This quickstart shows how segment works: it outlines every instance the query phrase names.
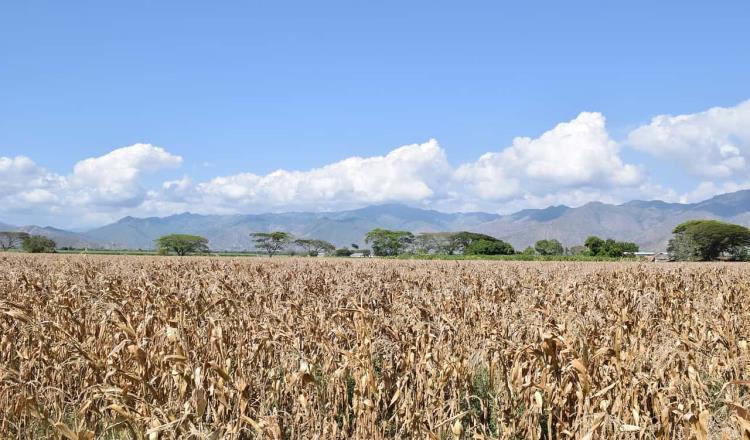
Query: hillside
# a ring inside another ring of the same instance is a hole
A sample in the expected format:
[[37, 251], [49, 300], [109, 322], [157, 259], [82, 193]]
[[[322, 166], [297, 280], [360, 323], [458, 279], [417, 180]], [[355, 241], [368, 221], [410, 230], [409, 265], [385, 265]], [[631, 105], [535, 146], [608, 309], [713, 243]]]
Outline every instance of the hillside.
[[519, 250], [542, 238], [557, 238], [566, 246], [581, 244], [590, 234], [637, 242], [643, 250], [664, 250], [674, 227], [682, 221], [699, 218], [713, 218], [750, 226], [750, 189], [721, 195], [693, 204], [668, 203], [661, 201], [633, 201], [618, 205], [594, 202], [575, 208], [560, 205], [541, 209], [529, 209], [505, 216], [486, 213], [446, 213], [395, 204], [376, 205], [353, 210], [333, 212], [297, 212], [244, 215], [205, 215], [186, 213], [164, 217], [135, 218], [126, 217], [114, 223], [82, 233], [77, 233], [49, 227], [26, 226], [16, 227], [0, 223], [0, 229], [25, 231], [48, 236], [58, 242], [58, 246], [151, 249], [155, 239], [162, 235], [173, 233], [197, 234], [208, 237], [212, 250], [247, 250], [253, 248], [249, 233], [259, 231], [285, 230], [299, 237], [313, 237], [327, 240], [339, 246], [348, 246], [353, 243], [362, 244], [367, 232], [377, 227], [422, 232], [468, 230], [486, 233], [508, 241]]
[[418, 231], [440, 231], [466, 229], [500, 218], [498, 215], [482, 213], [444, 213], [394, 204], [387, 204], [346, 211], [322, 213], [311, 213], [299, 212], [250, 215], [202, 215], [187, 213], [160, 218], [156, 217], [140, 219], [132, 217], [126, 217], [117, 222], [88, 232], [86, 237], [111, 247], [122, 247], [148, 249], [153, 247], [154, 240], [163, 234], [178, 233], [198, 234], [207, 237], [213, 249], [228, 250], [244, 250], [253, 248], [249, 233], [259, 231], [285, 230], [299, 237], [315, 237], [329, 241], [339, 246], [347, 246], [353, 243], [362, 244], [367, 232], [377, 227]]
[[58, 247], [89, 248], [99, 248], [103, 246], [97, 241], [87, 237], [81, 234], [48, 226], [44, 227], [29, 225], [20, 227], [0, 222], [0, 231], [10, 231], [25, 232], [34, 235], [40, 235], [45, 236], [55, 241]]
[[632, 201], [619, 205], [615, 205], [593, 202], [577, 208], [555, 207], [538, 210], [525, 210], [478, 226], [475, 230], [503, 239], [520, 248], [533, 244], [536, 240], [553, 237], [558, 239], [566, 246], [581, 244], [589, 235], [595, 235], [636, 242], [645, 250], [664, 250], [675, 226], [685, 220], [702, 218], [709, 219], [717, 219], [746, 225], [750, 224], [750, 189], [738, 192], [720, 195], [699, 203], [690, 204], [668, 203], [660, 201]]

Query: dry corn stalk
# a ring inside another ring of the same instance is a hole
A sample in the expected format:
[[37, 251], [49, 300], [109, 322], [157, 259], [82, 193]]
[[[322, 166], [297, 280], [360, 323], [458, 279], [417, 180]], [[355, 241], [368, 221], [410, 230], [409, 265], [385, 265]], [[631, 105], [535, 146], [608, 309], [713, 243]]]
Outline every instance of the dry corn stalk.
[[0, 264], [0, 434], [2, 438], [209, 438], [328, 439], [435, 438], [439, 439], [566, 438], [750, 439], [750, 266], [739, 264], [648, 265], [633, 263], [543, 263], [285, 259], [272, 260], [236, 259], [1, 255]]

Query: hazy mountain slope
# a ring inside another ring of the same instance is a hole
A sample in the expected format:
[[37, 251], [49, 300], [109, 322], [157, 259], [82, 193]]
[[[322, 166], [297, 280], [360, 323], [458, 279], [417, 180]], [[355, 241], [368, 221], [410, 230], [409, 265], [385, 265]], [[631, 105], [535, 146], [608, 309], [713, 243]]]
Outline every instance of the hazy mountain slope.
[[23, 226], [17, 226], [2, 222], [0, 222], [0, 231], [26, 232], [32, 235], [40, 235], [45, 236], [55, 241], [58, 247], [93, 248], [98, 248], [102, 246], [99, 243], [86, 237], [81, 234], [51, 227], [41, 227], [33, 225]]
[[619, 205], [611, 205], [598, 202], [593, 202], [577, 208], [554, 207], [541, 210], [527, 210], [486, 223], [475, 228], [476, 230], [508, 241], [516, 247], [521, 248], [532, 244], [537, 240], [547, 238], [557, 238], [566, 246], [581, 244], [589, 235], [595, 235], [636, 242], [645, 250], [664, 250], [671, 235], [671, 231], [677, 224], [690, 219], [720, 219], [745, 225], [750, 225], [750, 189], [733, 193], [720, 195], [702, 202], [690, 204], [667, 203], [660, 201], [634, 201]]
[[645, 250], [664, 250], [675, 225], [689, 219], [714, 218], [750, 226], [750, 189], [721, 195], [695, 204], [668, 203], [660, 201], [633, 201], [619, 205], [592, 202], [580, 207], [553, 206], [543, 209], [529, 209], [505, 216], [483, 213], [445, 213], [397, 204], [376, 205], [354, 210], [318, 213], [302, 212], [275, 213], [252, 215], [200, 215], [187, 213], [160, 218], [156, 217], [142, 218], [126, 217], [116, 222], [81, 234], [49, 227], [43, 228], [34, 226], [16, 227], [0, 223], [0, 230], [24, 230], [31, 233], [45, 235], [57, 241], [59, 246], [151, 249], [159, 236], [172, 233], [185, 233], [205, 236], [213, 250], [241, 250], [252, 249], [250, 232], [280, 230], [288, 231], [298, 237], [313, 237], [330, 241], [338, 246], [361, 245], [367, 232], [377, 227], [422, 232], [470, 230], [489, 234], [510, 242], [519, 250], [540, 239], [557, 238], [567, 246], [582, 244], [586, 237], [593, 235], [637, 242]]
[[153, 247], [154, 240], [162, 235], [173, 233], [184, 233], [201, 235], [208, 238], [211, 248], [225, 250], [241, 250], [253, 248], [249, 233], [260, 231], [285, 230], [299, 237], [313, 237], [330, 241], [338, 246], [348, 246], [353, 243], [362, 244], [367, 232], [377, 227], [415, 231], [439, 231], [467, 229], [501, 217], [495, 214], [477, 213], [444, 213], [394, 204], [387, 204], [346, 211], [323, 213], [311, 213], [299, 212], [250, 215], [201, 215], [188, 213], [160, 218], [155, 217], [142, 219], [126, 217], [115, 223], [85, 233], [90, 239], [106, 244], [110, 247], [120, 247], [148, 249]]
[[0, 222], [0, 231], [11, 231], [26, 232], [32, 235], [38, 235], [45, 236], [55, 241], [58, 247], [91, 248], [98, 248], [102, 247], [97, 241], [89, 239], [81, 234], [51, 227], [42, 227], [31, 225], [18, 227]]

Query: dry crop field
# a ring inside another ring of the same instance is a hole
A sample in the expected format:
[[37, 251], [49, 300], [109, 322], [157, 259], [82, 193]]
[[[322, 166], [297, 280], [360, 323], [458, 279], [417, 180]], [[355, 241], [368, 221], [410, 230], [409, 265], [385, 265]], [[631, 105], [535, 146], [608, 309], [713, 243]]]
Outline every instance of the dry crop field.
[[750, 266], [713, 264], [556, 263], [226, 258], [113, 257], [0, 255], [0, 438], [131, 438], [450, 439], [519, 438], [750, 439]]

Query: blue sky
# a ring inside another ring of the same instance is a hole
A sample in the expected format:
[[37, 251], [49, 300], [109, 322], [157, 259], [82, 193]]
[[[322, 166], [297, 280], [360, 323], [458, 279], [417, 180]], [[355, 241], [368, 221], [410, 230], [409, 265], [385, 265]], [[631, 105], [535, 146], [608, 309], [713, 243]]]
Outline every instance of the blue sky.
[[688, 201], [749, 186], [744, 156], [750, 153], [750, 4], [746, 2], [512, 2], [222, 2], [29, 2], [11, 2], [0, 7], [0, 192], [0, 221], [78, 226], [101, 224], [124, 215], [164, 215], [177, 212], [252, 212], [297, 209], [336, 209], [393, 201], [453, 211], [473, 209], [500, 212], [559, 203], [575, 205], [594, 200], [621, 202], [633, 198], [657, 198]]

